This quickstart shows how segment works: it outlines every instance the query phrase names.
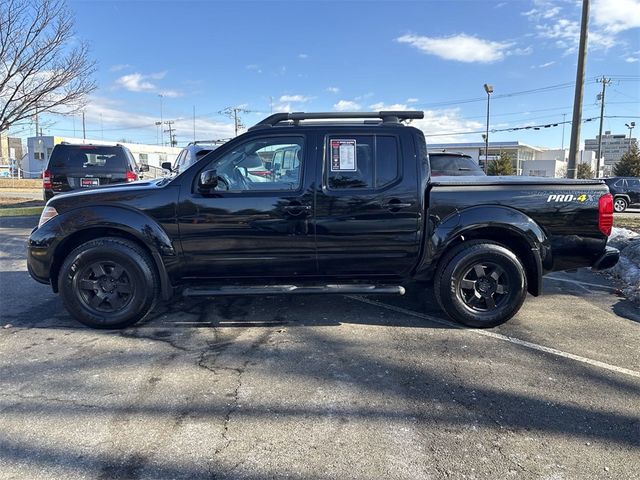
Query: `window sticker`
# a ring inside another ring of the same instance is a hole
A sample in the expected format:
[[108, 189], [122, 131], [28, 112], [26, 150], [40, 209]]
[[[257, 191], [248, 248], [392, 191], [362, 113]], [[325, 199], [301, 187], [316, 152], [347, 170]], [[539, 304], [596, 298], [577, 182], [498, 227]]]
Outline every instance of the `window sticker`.
[[331, 153], [331, 171], [357, 171], [356, 144], [356, 140], [352, 139], [330, 139]]

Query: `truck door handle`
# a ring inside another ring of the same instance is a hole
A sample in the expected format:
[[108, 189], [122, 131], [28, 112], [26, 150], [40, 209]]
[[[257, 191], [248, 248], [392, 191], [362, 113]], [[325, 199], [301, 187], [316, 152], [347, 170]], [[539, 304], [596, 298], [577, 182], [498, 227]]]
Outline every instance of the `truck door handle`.
[[399, 201], [401, 200], [395, 199], [391, 199], [386, 205], [387, 209], [391, 211], [396, 211], [403, 208], [408, 208], [412, 206], [414, 204], [410, 203], [407, 203]]
[[283, 210], [284, 210], [292, 216], [296, 216], [302, 214], [303, 212], [307, 212], [311, 210], [311, 205], [303, 205], [298, 202], [294, 201], [287, 205], [283, 206]]

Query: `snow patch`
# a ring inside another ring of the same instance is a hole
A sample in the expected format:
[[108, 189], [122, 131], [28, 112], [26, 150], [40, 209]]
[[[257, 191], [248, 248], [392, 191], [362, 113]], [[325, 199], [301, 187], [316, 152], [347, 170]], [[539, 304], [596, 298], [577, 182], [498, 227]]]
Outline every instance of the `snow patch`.
[[622, 290], [626, 297], [635, 302], [640, 303], [640, 235], [628, 229], [614, 227], [608, 242], [608, 245], [618, 248], [621, 252], [619, 262], [606, 272], [619, 279], [626, 285]]

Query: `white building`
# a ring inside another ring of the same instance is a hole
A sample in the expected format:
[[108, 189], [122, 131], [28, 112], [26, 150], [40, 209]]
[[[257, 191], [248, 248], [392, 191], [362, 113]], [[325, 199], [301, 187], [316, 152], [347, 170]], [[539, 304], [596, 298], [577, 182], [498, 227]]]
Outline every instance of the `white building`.
[[40, 177], [48, 162], [55, 145], [65, 142], [72, 144], [115, 145], [119, 144], [128, 148], [133, 155], [136, 161], [140, 164], [145, 164], [150, 166], [152, 174], [159, 174], [161, 163], [167, 161], [173, 163], [175, 159], [180, 152], [182, 148], [153, 145], [125, 143], [86, 139], [52, 136], [37, 136], [27, 138], [27, 145], [28, 153], [22, 160], [20, 167], [25, 178], [36, 178]]

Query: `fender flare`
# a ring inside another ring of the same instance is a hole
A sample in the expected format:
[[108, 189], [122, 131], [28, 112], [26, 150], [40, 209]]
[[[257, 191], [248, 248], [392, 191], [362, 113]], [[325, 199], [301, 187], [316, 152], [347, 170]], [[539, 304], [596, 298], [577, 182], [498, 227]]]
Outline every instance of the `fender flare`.
[[[57, 217], [61, 237], [54, 247], [54, 252], [56, 252], [71, 240], [84, 232], [94, 229], [105, 229], [121, 231], [126, 235], [134, 238], [149, 250], [160, 277], [162, 299], [168, 299], [174, 294], [167, 270], [166, 262], [175, 263], [177, 259], [176, 251], [166, 231], [152, 218], [138, 210], [120, 205], [91, 205], [93, 206], [80, 207], [64, 212]], [[51, 278], [55, 290], [55, 279]]]
[[531, 272], [529, 290], [534, 295], [538, 295], [541, 291], [543, 273], [551, 269], [552, 261], [550, 242], [542, 227], [524, 213], [511, 207], [494, 205], [488, 206], [479, 205], [467, 208], [447, 217], [440, 223], [432, 223], [433, 227], [426, 240], [423, 259], [416, 273], [417, 275], [430, 277], [435, 273], [438, 263], [448, 249], [465, 237], [482, 237], [483, 233], [491, 232], [491, 238], [500, 242], [500, 233], [525, 244], [533, 259], [529, 266]]

